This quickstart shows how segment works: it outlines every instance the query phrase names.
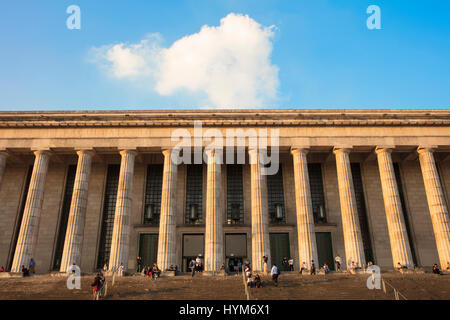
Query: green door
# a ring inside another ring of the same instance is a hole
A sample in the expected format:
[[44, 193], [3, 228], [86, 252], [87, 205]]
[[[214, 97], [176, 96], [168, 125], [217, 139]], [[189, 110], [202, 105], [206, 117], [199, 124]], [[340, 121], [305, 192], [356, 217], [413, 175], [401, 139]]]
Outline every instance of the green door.
[[331, 233], [329, 232], [316, 232], [316, 238], [318, 254], [319, 264], [316, 263], [316, 268], [322, 267], [326, 262], [331, 270], [334, 270], [334, 266], [333, 251], [332, 246]]
[[144, 266], [151, 266], [154, 264], [152, 263], [157, 263], [158, 236], [157, 234], [141, 234], [140, 236], [139, 255], [142, 259]]
[[[290, 250], [289, 233], [270, 233], [271, 260], [273, 265], [275, 263], [280, 269], [282, 266], [282, 259], [285, 257], [290, 260]], [[269, 265], [269, 270], [271, 267]]]

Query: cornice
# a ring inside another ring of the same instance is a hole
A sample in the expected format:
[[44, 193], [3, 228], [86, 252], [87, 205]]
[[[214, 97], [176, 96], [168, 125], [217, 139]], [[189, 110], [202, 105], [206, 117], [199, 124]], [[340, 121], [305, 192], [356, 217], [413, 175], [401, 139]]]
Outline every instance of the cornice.
[[115, 111], [111, 110], [103, 111], [46, 111], [0, 112], [0, 128], [63, 128], [68, 127], [72, 128], [81, 127], [192, 127], [195, 121], [201, 121], [203, 127], [285, 127], [308, 126], [315, 127], [332, 126], [450, 126], [450, 109], [436, 110], [306, 110], [301, 109], [259, 110], [245, 110], [133, 110]]

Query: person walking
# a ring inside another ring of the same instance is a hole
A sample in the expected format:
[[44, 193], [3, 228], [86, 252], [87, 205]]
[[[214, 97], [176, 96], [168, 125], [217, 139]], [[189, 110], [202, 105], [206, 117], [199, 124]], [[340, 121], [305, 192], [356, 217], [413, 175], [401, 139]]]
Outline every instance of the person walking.
[[305, 262], [302, 262], [302, 264], [300, 270], [300, 274], [302, 274], [304, 273], [302, 272], [307, 270]]
[[273, 266], [271, 270], [272, 279], [276, 287], [278, 284], [278, 278], [279, 272], [277, 267], [276, 264], [273, 264]]

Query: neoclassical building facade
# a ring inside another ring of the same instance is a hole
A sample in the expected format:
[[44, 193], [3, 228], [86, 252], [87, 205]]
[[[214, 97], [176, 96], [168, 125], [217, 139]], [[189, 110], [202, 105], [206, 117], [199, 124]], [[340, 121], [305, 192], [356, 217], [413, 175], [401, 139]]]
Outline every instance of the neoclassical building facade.
[[[417, 266], [427, 268], [436, 263], [445, 268], [450, 260], [450, 226], [448, 208], [450, 193], [450, 110], [163, 110], [159, 111], [92, 111], [0, 112], [0, 262], [8, 271], [17, 272], [33, 258], [38, 272], [64, 271], [75, 262], [83, 272], [93, 272], [106, 266], [110, 271], [122, 264], [130, 271], [136, 269], [136, 257], [141, 256], [145, 265], [156, 262], [163, 270], [174, 264], [185, 271], [191, 258], [202, 256], [205, 271], [218, 271], [222, 263], [250, 260], [254, 270], [262, 270], [262, 255], [267, 255], [270, 263], [280, 264], [283, 258], [293, 259], [296, 271], [304, 261], [308, 267], [313, 259], [317, 265], [329, 264], [333, 268], [334, 257], [339, 254], [347, 266], [353, 262], [361, 266], [371, 261], [385, 270], [393, 269], [399, 263], [410, 268]], [[220, 147], [210, 148], [211, 136], [207, 132], [223, 137], [223, 146], [227, 148], [227, 159], [219, 160]], [[266, 154], [279, 159], [277, 170], [266, 175], [269, 165], [260, 160]], [[173, 138], [181, 132], [187, 132], [192, 148]], [[253, 139], [261, 139], [262, 132], [268, 132], [267, 146], [252, 144]], [[243, 134], [240, 139], [227, 139], [230, 132]], [[184, 162], [174, 161], [174, 153], [183, 156]]]

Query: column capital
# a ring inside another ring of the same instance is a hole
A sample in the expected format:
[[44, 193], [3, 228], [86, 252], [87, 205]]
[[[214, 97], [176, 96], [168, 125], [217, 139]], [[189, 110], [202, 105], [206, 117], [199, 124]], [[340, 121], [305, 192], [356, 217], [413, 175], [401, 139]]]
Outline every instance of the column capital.
[[79, 156], [80, 156], [84, 154], [89, 154], [87, 155], [93, 156], [95, 153], [96, 152], [92, 149], [78, 149], [80, 150], [76, 150], [76, 154]]
[[308, 154], [310, 150], [308, 147], [291, 147], [290, 151], [292, 155], [300, 153], [304, 154]]
[[135, 156], [139, 154], [138, 153], [137, 150], [133, 149], [122, 149], [121, 151], [120, 149], [120, 153], [119, 151], [120, 155], [122, 155], [131, 154]]
[[352, 148], [350, 147], [334, 147], [333, 149], [333, 153], [336, 154], [347, 153], [347, 154], [351, 152], [352, 150]]
[[164, 156], [170, 156], [171, 152], [172, 152], [172, 148], [162, 148], [162, 149], [161, 151]]
[[392, 149], [395, 147], [392, 146], [378, 146], [375, 148], [375, 152], [376, 154], [385, 153], [392, 153]]
[[9, 153], [6, 151], [0, 151], [0, 157], [6, 158], [5, 159], [9, 157]]
[[437, 147], [432, 146], [426, 147], [420, 146], [417, 148], [417, 152], [418, 154], [429, 153], [434, 153], [434, 152], [436, 148]]
[[49, 156], [53, 154], [53, 152], [48, 149], [42, 149], [38, 150], [33, 150], [33, 152], [35, 156], [42, 155], [49, 155]]

